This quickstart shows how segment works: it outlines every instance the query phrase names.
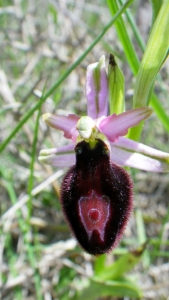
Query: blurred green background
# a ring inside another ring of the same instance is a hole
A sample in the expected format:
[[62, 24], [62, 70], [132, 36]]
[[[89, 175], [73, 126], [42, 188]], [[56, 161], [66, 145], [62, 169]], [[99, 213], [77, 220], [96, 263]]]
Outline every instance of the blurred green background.
[[[0, 294], [3, 300], [22, 299], [26, 300], [41, 299], [49, 300], [84, 299], [104, 300], [129, 299], [168, 299], [169, 291], [169, 211], [168, 206], [169, 184], [169, 175], [139, 171], [132, 168], [131, 173], [134, 183], [135, 196], [133, 213], [122, 240], [118, 247], [112, 253], [95, 258], [83, 251], [75, 241], [65, 221], [59, 201], [59, 191], [61, 182], [66, 170], [40, 164], [37, 159], [40, 149], [58, 147], [67, 143], [61, 133], [47, 127], [40, 116], [45, 112], [68, 114], [86, 115], [85, 81], [86, 68], [91, 63], [98, 61], [101, 55], [105, 55], [108, 63], [109, 52], [114, 54], [125, 77], [126, 108], [131, 110], [137, 64], [142, 58], [154, 18], [152, 3], [157, 3], [155, 12], [163, 1], [134, 1], [122, 18], [137, 59], [131, 54], [127, 59], [124, 48], [124, 38], [119, 35], [120, 29], [114, 24], [106, 31], [106, 26], [112, 17], [111, 2], [122, 5], [123, 1], [107, 1], [99, 0], [91, 2], [84, 0], [79, 1], [71, 0], [0, 0], [0, 164], [0, 288]], [[167, 126], [169, 122], [169, 64], [167, 60], [157, 77], [154, 91], [160, 101], [161, 117], [158, 116], [158, 107], [146, 123], [140, 140], [146, 144], [166, 152], [169, 151], [169, 136]], [[105, 33], [85, 55], [85, 51], [105, 29]], [[134, 70], [128, 60], [133, 60]], [[44, 102], [42, 95], [48, 96]], [[81, 62], [73, 65], [80, 58]]]

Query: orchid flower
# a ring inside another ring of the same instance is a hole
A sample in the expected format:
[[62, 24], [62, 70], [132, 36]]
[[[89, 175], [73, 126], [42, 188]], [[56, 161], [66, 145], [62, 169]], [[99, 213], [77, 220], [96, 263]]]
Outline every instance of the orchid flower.
[[41, 150], [39, 158], [40, 162], [51, 164], [57, 167], [71, 167], [63, 180], [61, 188], [61, 201], [62, 207], [68, 222], [75, 236], [83, 248], [89, 253], [96, 255], [105, 253], [111, 251], [117, 244], [121, 238], [130, 215], [132, 208], [133, 199], [132, 182], [128, 174], [121, 166], [127, 166], [154, 172], [165, 172], [169, 171], [169, 154], [154, 149], [129, 139], [125, 136], [128, 132], [129, 128], [136, 126], [151, 115], [152, 111], [149, 107], [143, 107], [127, 111], [118, 115], [114, 114], [108, 116], [108, 102], [110, 87], [105, 65], [105, 59], [103, 55], [99, 62], [89, 65], [87, 69], [86, 84], [87, 110], [87, 116], [82, 117], [72, 114], [65, 116], [49, 114], [49, 113], [43, 115], [44, 121], [50, 126], [64, 132], [64, 137], [72, 141], [69, 145], [58, 148]]

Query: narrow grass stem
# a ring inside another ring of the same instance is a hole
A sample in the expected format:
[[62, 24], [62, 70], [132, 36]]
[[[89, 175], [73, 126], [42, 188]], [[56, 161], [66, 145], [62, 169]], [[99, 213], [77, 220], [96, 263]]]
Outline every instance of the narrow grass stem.
[[87, 55], [101, 39], [117, 19], [126, 9], [133, 1], [134, 0], [128, 0], [119, 10], [103, 29], [101, 33], [100, 33], [89, 47], [83, 53], [68, 69], [59, 79], [49, 90], [40, 100], [40, 101], [28, 111], [13, 130], [9, 135], [2, 143], [0, 146], [0, 153], [4, 150], [9, 143], [10, 141], [16, 134], [20, 129], [32, 115], [49, 96], [55, 91], [58, 87], [70, 74], [83, 60]]

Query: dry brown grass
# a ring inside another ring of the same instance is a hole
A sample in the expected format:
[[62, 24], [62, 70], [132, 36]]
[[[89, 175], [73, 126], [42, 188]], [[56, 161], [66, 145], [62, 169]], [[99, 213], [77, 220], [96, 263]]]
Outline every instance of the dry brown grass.
[[[38, 113], [34, 113], [16, 134], [2, 153], [0, 159], [0, 174], [1, 235], [0, 245], [1, 295], [4, 300], [22, 299], [26, 300], [41, 299], [48, 300], [52, 299], [59, 300], [71, 299], [78, 289], [82, 289], [93, 274], [93, 264], [94, 258], [82, 251], [72, 237], [63, 217], [59, 202], [59, 189], [64, 170], [41, 165], [37, 159], [39, 150], [45, 147], [55, 147], [65, 144], [62, 134], [50, 129], [40, 120], [36, 150], [36, 159], [34, 165], [32, 198], [28, 195], [30, 175], [30, 168], [34, 128]], [[24, 114], [38, 102], [44, 87], [47, 91], [60, 76], [85, 50], [106, 23], [110, 17], [105, 1], [90, 2], [69, 0], [59, 1], [50, 0], [46, 1], [42, 0], [9, 0], [0, 2], [0, 22], [1, 26], [0, 39], [1, 48], [0, 55], [0, 140], [3, 141], [10, 133]], [[134, 249], [147, 238], [149, 239], [148, 249], [146, 255], [131, 273], [144, 292], [144, 299], [169, 299], [169, 265], [168, 261], [169, 253], [169, 222], [166, 214], [168, 210], [169, 180], [168, 175], [155, 174], [132, 171], [135, 184], [135, 205], [133, 215], [128, 226], [120, 249]], [[42, 112], [55, 112], [59, 110], [83, 114], [86, 109], [86, 102], [84, 93], [86, 68], [89, 63], [97, 61], [103, 53], [107, 56], [111, 48], [123, 59], [119, 62], [124, 72], [126, 79], [126, 96], [132, 92], [132, 74], [127, 64], [123, 62], [124, 56], [122, 48], [117, 38], [114, 27], [108, 31], [101, 42], [95, 47], [82, 63], [46, 101], [42, 108]], [[168, 152], [169, 137], [154, 114], [144, 128], [143, 138], [144, 142]], [[139, 27], [145, 40], [149, 31], [151, 10], [149, 2], [141, 0], [139, 5], [133, 10], [133, 14], [138, 21]], [[168, 63], [163, 70], [163, 86], [156, 84], [156, 90], [158, 95], [164, 103], [168, 90]], [[107, 259], [113, 261], [115, 256], [112, 252]], [[131, 107], [131, 96], [127, 100], [127, 107]], [[160, 231], [161, 235], [162, 242], [160, 245]], [[140, 58], [142, 53], [138, 50]], [[116, 299], [112, 297], [103, 299]]]

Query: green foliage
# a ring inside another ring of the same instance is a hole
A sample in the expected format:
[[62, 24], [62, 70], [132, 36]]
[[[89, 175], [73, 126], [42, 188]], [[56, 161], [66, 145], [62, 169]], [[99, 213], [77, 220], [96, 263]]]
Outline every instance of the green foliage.
[[32, 115], [36, 110], [38, 110], [42, 103], [56, 90], [59, 86], [71, 73], [81, 62], [86, 56], [100, 40], [108, 30], [113, 24], [120, 14], [129, 6], [132, 1], [133, 0], [128, 0], [126, 3], [117, 13], [112, 19], [104, 28], [100, 34], [93, 42], [83, 54], [76, 60], [74, 64], [71, 65], [68, 69], [52, 87], [41, 97], [40, 102], [36, 104], [33, 108], [29, 110], [10, 134], [3, 142], [0, 146], [0, 152], [2, 152], [8, 144], [10, 141], [16, 134], [24, 124]]
[[[168, 33], [169, 21], [168, 15], [169, 15], [169, 1], [163, 1], [163, 4], [152, 28], [142, 61], [141, 62], [137, 76], [134, 90], [133, 103], [133, 107], [148, 106], [151, 98], [152, 92], [153, 87], [156, 76], [160, 69], [166, 57], [168, 51], [169, 45], [169, 37]], [[157, 43], [158, 40], [158, 45]]]
[[104, 265], [102, 260], [102, 258], [100, 262], [100, 258], [96, 259], [96, 273], [95, 277], [98, 279], [107, 280], [116, 280], [122, 277], [127, 272], [128, 272], [133, 269], [133, 268], [140, 260], [145, 247], [145, 245], [132, 252], [129, 252], [123, 255], [113, 263], [108, 266]]
[[159, 12], [163, 2], [163, 0], [151, 0], [152, 7], [153, 13], [152, 25], [154, 23]]
[[[128, 90], [133, 89], [135, 95], [124, 103], [127, 108], [149, 105], [153, 107], [155, 114], [146, 124], [132, 129], [128, 136], [133, 139], [140, 139], [142, 130], [145, 141], [164, 151], [168, 151], [169, 115], [168, 89], [167, 85], [169, 76], [166, 70], [159, 74], [168, 54], [169, 38], [168, 32], [169, 24], [169, 1], [151, 0], [153, 14], [148, 16], [150, 31], [145, 39], [136, 21], [137, 9], [136, 2], [117, 0], [97, 1], [93, 4], [85, 2], [82, 10], [80, 2], [57, 6], [42, 0], [34, 1], [0, 1], [0, 6], [1, 47], [0, 60], [0, 75], [6, 75], [3, 85], [7, 94], [0, 93], [0, 194], [0, 229], [3, 261], [2, 274], [2, 299], [45, 299], [50, 298], [63, 300], [72, 299], [99, 300], [105, 297], [127, 297], [131, 299], [141, 298], [147, 291], [140, 282], [150, 268], [165, 263], [169, 256], [169, 245], [166, 230], [169, 220], [168, 197], [168, 177], [160, 174], [156, 185], [157, 178], [154, 174], [147, 178], [145, 173], [133, 170], [132, 173], [135, 184], [135, 200], [135, 210], [131, 225], [120, 246], [110, 254], [94, 258], [90, 257], [77, 247], [70, 237], [69, 230], [63, 218], [59, 201], [59, 189], [63, 175], [63, 171], [42, 166], [37, 162], [38, 153], [42, 145], [48, 148], [63, 145], [62, 138], [53, 131], [49, 131], [42, 122], [40, 116], [47, 111], [63, 110], [85, 114], [84, 97], [84, 78], [87, 65], [98, 60], [102, 54], [111, 53], [118, 57], [118, 64], [123, 71], [127, 69], [126, 85]], [[111, 113], [117, 103], [115, 113], [124, 109], [123, 97], [119, 106], [118, 89], [116, 95], [112, 95]], [[145, 207], [152, 197], [156, 199], [145, 213]], [[159, 215], [155, 208], [159, 208]], [[53, 173], [57, 176], [52, 179]], [[123, 82], [122, 76], [118, 74]]]
[[143, 296], [141, 290], [131, 281], [126, 280], [128, 279], [124, 279], [122, 280], [102, 281], [91, 281], [91, 285], [87, 288], [83, 290], [82, 294], [74, 298], [74, 300], [78, 299], [81, 300], [89, 299], [90, 300], [94, 300], [98, 298], [98, 297], [113, 296], [120, 297], [124, 297], [124, 296], [137, 299], [142, 297]]
[[106, 265], [106, 255], [102, 255], [95, 260], [94, 275], [89, 282], [89, 286], [85, 288], [82, 292], [78, 294], [77, 299], [83, 300], [87, 298], [91, 300], [95, 299], [100, 296], [114, 296], [123, 297], [127, 296], [133, 298], [142, 298], [142, 292], [141, 290], [134, 281], [129, 279], [125, 278], [125, 273], [133, 269], [134, 266], [137, 265], [140, 260], [145, 247], [144, 246], [134, 251], [126, 253], [119, 258], [113, 263], [107, 266]]

